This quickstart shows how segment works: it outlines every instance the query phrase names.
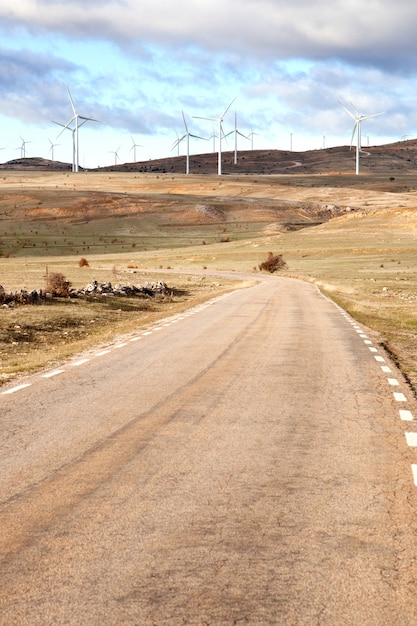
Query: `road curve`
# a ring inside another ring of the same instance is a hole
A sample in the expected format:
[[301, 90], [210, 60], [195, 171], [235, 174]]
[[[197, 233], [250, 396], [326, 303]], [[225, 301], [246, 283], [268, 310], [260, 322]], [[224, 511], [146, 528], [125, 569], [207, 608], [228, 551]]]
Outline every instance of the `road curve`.
[[257, 286], [234, 292], [92, 354], [30, 378], [0, 393], [0, 625], [65, 626], [216, 624], [355, 625], [417, 624], [415, 543], [417, 499], [410, 469], [415, 455], [403, 436], [417, 411], [403, 378], [365, 331], [308, 283], [279, 277], [264, 277]]

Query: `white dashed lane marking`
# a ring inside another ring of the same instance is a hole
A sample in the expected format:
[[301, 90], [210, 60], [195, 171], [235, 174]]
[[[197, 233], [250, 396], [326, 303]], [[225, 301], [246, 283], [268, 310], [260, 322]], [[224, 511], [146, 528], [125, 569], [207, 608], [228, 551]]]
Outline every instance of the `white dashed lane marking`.
[[32, 385], [29, 383], [26, 384], [22, 384], [2, 392], [2, 395], [6, 395], [14, 393], [19, 391]]
[[[167, 327], [202, 311], [209, 306], [213, 305], [217, 300], [221, 300], [231, 295], [234, 292], [231, 292], [188, 311], [188, 312], [178, 317], [169, 320], [160, 326], [156, 326], [129, 339], [129, 342], [134, 342], [138, 341], [144, 336], [148, 336]], [[96, 353], [90, 358], [83, 358], [68, 364], [68, 367], [79, 367], [91, 361], [91, 358], [101, 357], [111, 353], [115, 349], [119, 349], [128, 345], [128, 342], [122, 342], [105, 349], [104, 349]], [[25, 383], [0, 392], [0, 395], [10, 395], [31, 386], [32, 383]], [[40, 375], [40, 378], [48, 379], [61, 374], [65, 373], [66, 369], [60, 369]]]
[[89, 358], [85, 358], [78, 361], [74, 362], [70, 364], [73, 367], [77, 367], [82, 365], [90, 361], [90, 359]]
[[413, 421], [413, 415], [411, 411], [402, 409], [399, 412], [401, 420], [406, 421]]
[[417, 432], [406, 432], [405, 434], [407, 445], [411, 447], [417, 447]]
[[65, 372], [65, 370], [59, 369], [60, 370], [55, 370], [51, 372], [43, 374], [42, 377], [45, 378], [51, 378]]
[[399, 386], [399, 383], [397, 379], [393, 378], [388, 378], [388, 383], [392, 386]]
[[394, 392], [394, 399], [398, 402], [406, 402], [407, 400], [404, 394], [400, 392]]

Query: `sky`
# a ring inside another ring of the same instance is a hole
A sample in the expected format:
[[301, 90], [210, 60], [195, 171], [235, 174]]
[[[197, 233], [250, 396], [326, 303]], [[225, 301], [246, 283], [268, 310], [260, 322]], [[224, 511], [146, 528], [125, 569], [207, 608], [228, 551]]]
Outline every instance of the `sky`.
[[223, 121], [224, 134], [233, 133], [222, 144], [223, 150], [234, 150], [234, 126], [246, 137], [238, 136], [238, 149], [276, 149], [300, 151], [350, 144], [354, 122], [338, 101], [364, 115], [383, 113], [362, 123], [362, 145], [377, 145], [417, 137], [417, 3], [407, 0], [134, 0], [0, 0], [0, 163], [27, 155], [72, 162], [72, 134], [57, 124], [67, 125], [73, 115], [68, 91], [79, 114], [99, 121], [87, 121], [79, 132], [79, 164], [87, 168], [134, 161], [166, 157], [186, 153], [186, 140], [174, 147], [177, 138], [185, 135], [183, 112], [190, 132], [205, 139], [190, 138], [190, 154], [217, 151], [216, 123], [199, 117], [218, 118], [232, 101]]

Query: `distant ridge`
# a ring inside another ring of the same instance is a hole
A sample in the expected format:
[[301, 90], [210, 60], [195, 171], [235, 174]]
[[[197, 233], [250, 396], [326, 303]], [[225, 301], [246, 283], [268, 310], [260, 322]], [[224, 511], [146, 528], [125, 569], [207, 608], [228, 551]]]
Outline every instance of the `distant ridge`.
[[[252, 174], [256, 175], [303, 174], [353, 174], [355, 167], [355, 150], [345, 146], [299, 152], [279, 150], [243, 150], [238, 152], [238, 162], [234, 165], [234, 151], [223, 152], [222, 167], [223, 174]], [[405, 173], [417, 173], [417, 138], [379, 146], [362, 147], [361, 174]], [[168, 173], [177, 174], [185, 173], [186, 161], [185, 155], [131, 163], [127, 163], [88, 170], [95, 171]], [[71, 171], [71, 164], [34, 157], [16, 159], [0, 165], [0, 170], [22, 170]], [[190, 156], [190, 174], [217, 174], [217, 152]]]

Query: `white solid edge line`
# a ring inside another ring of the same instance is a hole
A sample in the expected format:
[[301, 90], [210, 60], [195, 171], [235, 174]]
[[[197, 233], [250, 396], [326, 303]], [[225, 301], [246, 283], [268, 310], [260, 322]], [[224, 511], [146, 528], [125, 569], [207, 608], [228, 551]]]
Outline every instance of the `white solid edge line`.
[[408, 410], [399, 410], [399, 412], [401, 420], [406, 421], [413, 421], [413, 414]]
[[12, 394], [25, 388], [31, 386], [31, 383], [26, 383], [28, 384], [22, 384], [2, 392], [2, 395]]

